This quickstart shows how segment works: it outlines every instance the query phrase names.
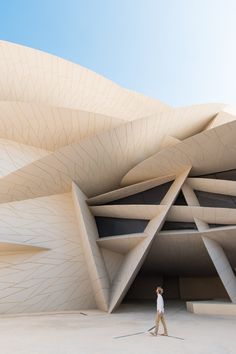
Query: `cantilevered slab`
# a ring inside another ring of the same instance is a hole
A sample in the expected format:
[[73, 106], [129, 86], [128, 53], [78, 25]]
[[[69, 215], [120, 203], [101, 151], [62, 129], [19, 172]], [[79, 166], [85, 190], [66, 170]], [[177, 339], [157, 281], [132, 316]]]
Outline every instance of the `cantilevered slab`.
[[91, 206], [90, 209], [94, 216], [99, 216], [110, 217], [119, 218], [136, 219], [140, 219], [149, 220], [154, 218], [163, 209], [163, 206], [159, 205], [139, 205], [135, 204], [137, 205], [107, 205]]
[[97, 240], [98, 246], [109, 250], [115, 252], [122, 254], [125, 254], [130, 251], [147, 237], [148, 236], [144, 233], [139, 233], [135, 234], [131, 234], [115, 236], [101, 238]]
[[227, 195], [236, 196], [236, 181], [224, 180], [219, 179], [201, 178], [188, 178], [187, 182], [189, 186], [193, 189], [207, 192]]
[[193, 165], [190, 175], [194, 176], [226, 170], [234, 169], [236, 164], [236, 143], [235, 139], [236, 131], [236, 120], [228, 123], [192, 136], [172, 146], [162, 150], [140, 163], [128, 172], [124, 177], [122, 181], [122, 185], [126, 185], [143, 181], [156, 177], [170, 174], [174, 171], [180, 171], [185, 165]]
[[36, 246], [29, 244], [25, 243], [21, 243], [5, 241], [1, 239], [0, 242], [0, 254], [12, 253], [23, 252], [33, 252], [46, 251], [50, 249], [48, 248]]
[[123, 198], [139, 193], [158, 186], [170, 181], [172, 181], [175, 177], [175, 175], [170, 175], [162, 177], [154, 178], [150, 180], [128, 186], [114, 190], [92, 198], [88, 199], [87, 202], [90, 205], [97, 205], [104, 204]]
[[167, 221], [175, 221], [194, 222], [194, 218], [197, 218], [205, 222], [213, 224], [221, 224], [232, 225], [236, 224], [236, 209], [230, 208], [217, 208], [211, 207], [189, 206], [179, 206], [175, 205], [170, 208], [167, 217]]
[[[212, 239], [216, 241], [220, 244], [222, 245], [222, 247], [228, 250], [232, 249], [233, 253], [234, 252], [236, 251], [236, 225], [231, 225], [227, 226], [222, 226], [211, 228], [206, 228], [198, 231], [196, 230], [172, 230], [160, 231], [159, 234], [166, 238], [173, 236], [179, 237], [180, 238], [183, 236], [190, 237], [188, 238], [194, 237], [198, 237], [205, 236]], [[236, 253], [235, 255], [235, 261], [236, 259]]]
[[[119, 187], [123, 176], [136, 165], [158, 151], [161, 146], [162, 139], [167, 133], [181, 139], [200, 131], [203, 127], [219, 109], [220, 105], [203, 105], [172, 110], [168, 113], [143, 118], [127, 123], [103, 133], [83, 140], [77, 144], [68, 145], [45, 157], [22, 168], [2, 179], [0, 183], [0, 202], [7, 202], [69, 192], [71, 188], [71, 181], [76, 182], [88, 197], [102, 194]], [[148, 179], [180, 173], [185, 167], [190, 165], [188, 157], [184, 164], [183, 157], [188, 150], [194, 152], [196, 148], [195, 144], [191, 147], [192, 141], [189, 141], [190, 147], [184, 145], [184, 155], [181, 151], [181, 161], [176, 160], [172, 150], [178, 147], [182, 142], [164, 150], [170, 150], [170, 156], [164, 157], [165, 164], [174, 159], [170, 173], [163, 173], [163, 163], [154, 162], [156, 171], [151, 178], [146, 178], [145, 173], [140, 179]], [[197, 147], [200, 158], [205, 150], [201, 142]], [[229, 149], [225, 148], [233, 165], [234, 155], [230, 156]], [[217, 160], [210, 158], [211, 163]], [[212, 129], [205, 133], [212, 133]], [[196, 158], [196, 163], [200, 162]]]

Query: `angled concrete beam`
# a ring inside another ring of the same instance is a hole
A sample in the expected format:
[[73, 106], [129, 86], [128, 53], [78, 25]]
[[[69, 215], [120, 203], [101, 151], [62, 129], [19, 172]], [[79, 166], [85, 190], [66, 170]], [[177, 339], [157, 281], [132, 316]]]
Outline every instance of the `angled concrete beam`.
[[199, 232], [205, 231], [209, 229], [210, 229], [209, 224], [204, 221], [200, 219], [194, 217], [194, 220], [196, 225]]
[[96, 303], [99, 309], [106, 311], [108, 310], [109, 295], [110, 287], [110, 283], [105, 264], [96, 241], [99, 237], [96, 225], [94, 218], [89, 209], [86, 203], [87, 198], [75, 183], [72, 183], [72, 193], [75, 209], [80, 236], [81, 236], [84, 253], [93, 290]]
[[211, 239], [203, 235], [202, 239], [205, 245], [210, 257], [225, 288], [230, 298], [233, 303], [236, 303], [236, 278], [234, 274], [230, 264], [221, 245], [214, 240]]
[[134, 234], [131, 234], [115, 236], [100, 238], [97, 242], [99, 246], [105, 249], [122, 254], [126, 254], [136, 246], [148, 236], [144, 233], [138, 233]]
[[199, 202], [196, 196], [196, 195], [190, 185], [186, 182], [182, 187], [182, 191], [187, 202], [188, 206], [200, 206]]

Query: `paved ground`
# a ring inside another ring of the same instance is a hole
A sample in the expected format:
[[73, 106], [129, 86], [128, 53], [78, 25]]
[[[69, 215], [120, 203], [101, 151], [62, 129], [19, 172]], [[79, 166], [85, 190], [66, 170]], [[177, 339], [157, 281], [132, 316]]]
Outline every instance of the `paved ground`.
[[77, 313], [42, 315], [7, 317], [0, 317], [0, 345], [2, 354], [114, 354], [126, 352], [130, 354], [174, 353], [185, 354], [236, 354], [235, 332], [236, 326], [236, 317], [227, 316], [211, 316], [195, 315], [187, 312], [183, 303], [169, 302], [166, 306], [166, 319], [170, 335], [183, 338], [185, 340], [169, 337], [153, 337], [145, 333], [128, 337], [116, 338], [114, 337], [145, 331], [153, 325], [153, 318], [155, 314], [155, 306], [148, 304], [122, 305], [119, 311], [111, 315], [105, 314], [98, 311], [87, 311], [87, 316]]

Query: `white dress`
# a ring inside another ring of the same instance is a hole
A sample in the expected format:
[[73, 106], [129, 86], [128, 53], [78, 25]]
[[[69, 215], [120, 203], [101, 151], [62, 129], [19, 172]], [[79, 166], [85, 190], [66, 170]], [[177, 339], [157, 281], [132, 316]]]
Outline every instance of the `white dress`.
[[158, 294], [157, 297], [157, 312], [165, 313], [164, 312], [164, 303], [163, 298], [161, 294]]

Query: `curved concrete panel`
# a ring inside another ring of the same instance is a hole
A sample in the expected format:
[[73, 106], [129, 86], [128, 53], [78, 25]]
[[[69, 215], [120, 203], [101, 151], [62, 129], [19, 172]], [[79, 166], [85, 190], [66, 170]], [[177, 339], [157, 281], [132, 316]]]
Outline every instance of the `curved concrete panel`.
[[[76, 182], [87, 196], [90, 197], [107, 192], [120, 186], [121, 179], [129, 170], [143, 160], [147, 163], [146, 158], [154, 153], [161, 147], [161, 143], [168, 131], [181, 138], [191, 135], [202, 129], [205, 124], [220, 109], [220, 105], [213, 104], [188, 107], [174, 110], [155, 116], [139, 119], [134, 122], [129, 122], [111, 130], [83, 140], [77, 144], [72, 144], [64, 147], [44, 158], [23, 168], [0, 181], [0, 202], [4, 202], [61, 193], [70, 191], [72, 181]], [[156, 167], [157, 171], [152, 165], [153, 158], [147, 171], [142, 171], [141, 179], [145, 179], [147, 174], [152, 174], [154, 179], [159, 175], [164, 176], [179, 173], [189, 165], [188, 158], [184, 159], [182, 152], [180, 155], [181, 163], [178, 163], [178, 159], [173, 157], [173, 149], [184, 143], [177, 144], [162, 151], [169, 152], [169, 156], [164, 157], [164, 162]], [[171, 173], [163, 173], [163, 164], [168, 167]], [[186, 121], [191, 117], [191, 124], [186, 125]], [[9, 190], [9, 195], [5, 194], [5, 189]], [[184, 149], [188, 148], [184, 144]], [[170, 159], [174, 159], [173, 164]]]
[[0, 66], [1, 70], [0, 85], [0, 100], [11, 101], [22, 101], [40, 103], [48, 105], [78, 109], [106, 115], [127, 120], [131, 120], [163, 111], [168, 109], [168, 106], [158, 101], [120, 87], [111, 81], [79, 65], [35, 49], [3, 41], [0, 41]]
[[173, 173], [175, 171], [176, 173], [182, 169], [188, 164], [192, 165], [191, 176], [195, 176], [203, 174], [233, 169], [236, 164], [236, 144], [235, 140], [236, 128], [236, 121], [233, 121], [217, 127], [213, 129], [207, 130], [186, 139], [172, 146], [162, 150], [140, 163], [128, 172], [124, 177], [121, 184], [124, 185], [141, 182], [155, 177], [159, 177]]
[[90, 112], [60, 107], [49, 106], [32, 102], [0, 101], [0, 137], [24, 144], [33, 146], [39, 148], [54, 151], [66, 145], [77, 143], [83, 139], [113, 128], [125, 122], [124, 120]]

